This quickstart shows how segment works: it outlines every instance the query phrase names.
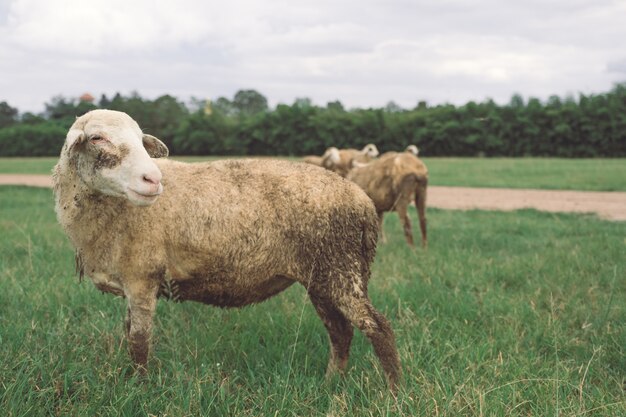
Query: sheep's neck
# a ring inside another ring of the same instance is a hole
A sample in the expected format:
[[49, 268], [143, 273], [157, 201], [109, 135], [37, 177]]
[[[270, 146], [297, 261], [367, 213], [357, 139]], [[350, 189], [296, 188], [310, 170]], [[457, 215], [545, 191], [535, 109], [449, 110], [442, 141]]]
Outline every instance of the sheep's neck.
[[54, 183], [57, 217], [77, 250], [94, 244], [117, 217], [123, 206], [124, 200], [103, 195], [88, 188], [77, 173], [75, 169], [67, 165], [63, 166], [59, 164], [55, 168]]

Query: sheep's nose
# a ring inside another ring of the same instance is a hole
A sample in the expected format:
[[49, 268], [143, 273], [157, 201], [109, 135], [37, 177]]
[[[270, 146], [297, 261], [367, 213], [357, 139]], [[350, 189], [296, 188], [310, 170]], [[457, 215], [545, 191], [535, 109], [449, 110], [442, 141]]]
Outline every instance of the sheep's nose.
[[160, 172], [155, 172], [153, 173], [147, 173], [143, 175], [142, 179], [146, 182], [154, 185], [158, 185], [160, 182], [162, 178], [162, 176]]

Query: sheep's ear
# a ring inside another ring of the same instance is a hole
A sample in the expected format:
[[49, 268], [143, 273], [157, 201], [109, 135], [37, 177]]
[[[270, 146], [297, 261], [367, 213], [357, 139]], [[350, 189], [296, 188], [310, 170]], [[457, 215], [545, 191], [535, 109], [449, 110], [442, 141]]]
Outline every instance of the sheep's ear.
[[155, 158], [167, 157], [169, 155], [169, 151], [166, 145], [161, 141], [157, 138], [151, 135], [144, 134], [142, 139], [144, 147], [147, 151], [150, 157]]
[[70, 156], [81, 149], [86, 141], [86, 136], [82, 129], [71, 129], [68, 133], [66, 139], [65, 146], [67, 147], [67, 151]]

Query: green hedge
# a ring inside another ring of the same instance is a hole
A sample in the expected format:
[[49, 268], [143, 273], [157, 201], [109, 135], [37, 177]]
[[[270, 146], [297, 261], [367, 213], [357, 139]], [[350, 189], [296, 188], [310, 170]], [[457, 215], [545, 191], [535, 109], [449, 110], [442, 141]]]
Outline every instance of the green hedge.
[[[626, 84], [618, 84], [608, 93], [589, 96], [580, 95], [578, 99], [553, 97], [544, 102], [531, 98], [526, 102], [516, 94], [507, 105], [498, 105], [490, 100], [480, 103], [470, 102], [463, 106], [445, 105], [429, 107], [423, 102], [410, 111], [389, 105], [384, 109], [359, 109], [347, 111], [336, 101], [324, 107], [314, 106], [307, 99], [299, 99], [292, 105], [278, 105], [273, 111], [266, 108], [263, 96], [253, 90], [245, 91], [241, 100], [218, 99], [213, 106], [197, 105], [198, 110], [192, 111], [172, 96], [162, 96], [153, 101], [143, 99], [136, 93], [129, 97], [115, 96], [112, 101], [103, 96], [99, 106], [128, 112], [145, 131], [160, 137], [168, 146], [172, 155], [293, 155], [322, 154], [328, 146], [360, 148], [368, 143], [375, 143], [381, 151], [404, 149], [409, 144], [417, 144], [425, 156], [497, 156], [626, 157]], [[56, 98], [54, 103], [48, 106], [48, 115], [34, 124], [28, 124], [24, 119], [0, 130], [0, 156], [57, 155], [68, 127], [74, 118], [86, 109], [85, 104]], [[247, 102], [257, 103], [248, 109]]]
[[69, 125], [66, 127], [53, 122], [48, 122], [34, 125], [22, 124], [0, 129], [0, 156], [50, 156], [59, 155], [64, 142]]

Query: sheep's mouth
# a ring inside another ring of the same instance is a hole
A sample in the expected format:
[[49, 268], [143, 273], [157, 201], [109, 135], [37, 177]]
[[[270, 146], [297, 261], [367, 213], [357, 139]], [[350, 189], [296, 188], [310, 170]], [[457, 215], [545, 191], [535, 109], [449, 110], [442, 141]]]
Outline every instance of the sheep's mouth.
[[147, 193], [149, 194], [139, 192], [129, 188], [128, 193], [129, 197], [140, 200], [141, 201], [147, 202], [151, 202], [155, 201], [157, 197], [161, 194], [161, 190], [155, 193]]

